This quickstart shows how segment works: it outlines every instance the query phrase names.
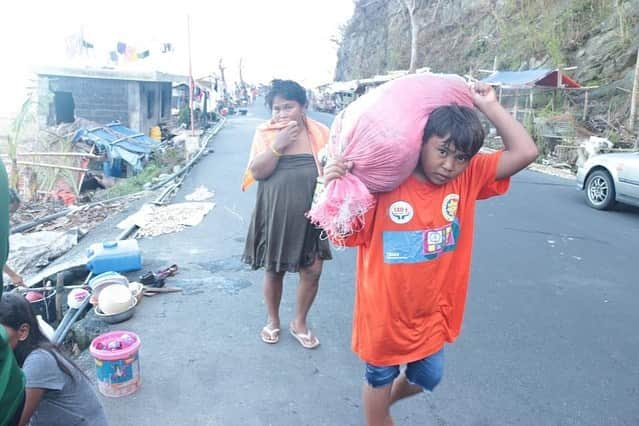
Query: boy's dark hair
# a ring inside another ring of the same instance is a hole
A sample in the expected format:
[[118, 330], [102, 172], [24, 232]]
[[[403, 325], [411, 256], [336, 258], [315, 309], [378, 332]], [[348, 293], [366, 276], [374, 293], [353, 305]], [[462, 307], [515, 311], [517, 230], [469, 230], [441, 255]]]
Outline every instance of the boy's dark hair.
[[454, 105], [447, 105], [435, 109], [429, 116], [423, 135], [423, 143], [426, 143], [433, 135], [443, 138], [447, 138], [446, 141], [452, 143], [457, 151], [461, 151], [471, 157], [478, 153], [483, 144], [485, 136], [485, 131], [475, 110], [469, 107]]
[[74, 369], [88, 379], [84, 372], [74, 363], [60, 352], [59, 348], [48, 340], [41, 331], [37, 319], [33, 313], [29, 302], [21, 295], [14, 292], [3, 294], [0, 300], [0, 326], [5, 325], [17, 331], [24, 324], [29, 325], [29, 335], [25, 341], [19, 342], [14, 350], [14, 354], [19, 366], [22, 367], [26, 359], [30, 353], [37, 349], [42, 349], [52, 354], [59, 368], [73, 380], [76, 381], [75, 376], [71, 371]]
[[265, 104], [271, 109], [272, 109], [274, 97], [279, 96], [285, 99], [298, 102], [302, 107], [306, 107], [308, 102], [306, 91], [299, 83], [291, 80], [274, 79], [272, 80], [270, 89], [265, 98]]

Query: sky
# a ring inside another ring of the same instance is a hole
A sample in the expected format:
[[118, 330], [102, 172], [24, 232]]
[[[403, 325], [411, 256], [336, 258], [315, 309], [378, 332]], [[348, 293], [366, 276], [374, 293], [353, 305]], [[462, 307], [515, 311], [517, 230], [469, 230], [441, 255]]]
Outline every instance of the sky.
[[[210, 0], [206, 1], [86, 0], [22, 1], [3, 6], [3, 22], [0, 26], [0, 41], [4, 55], [0, 74], [5, 85], [0, 101], [0, 114], [6, 115], [17, 111], [25, 95], [25, 87], [33, 86], [33, 70], [40, 66], [91, 67], [114, 66], [109, 61], [109, 52], [115, 50], [118, 42], [123, 42], [139, 51], [149, 50], [150, 57], [133, 62], [120, 61], [115, 68], [123, 70], [155, 70], [188, 75], [188, 15], [191, 23], [191, 51], [193, 75], [198, 78], [218, 71], [218, 62], [222, 57], [228, 79], [237, 80], [240, 57], [243, 61], [244, 79], [252, 83], [267, 82], [274, 77], [295, 79], [309, 88], [332, 80], [337, 56], [337, 44], [331, 41], [351, 16], [354, 8], [353, 0]], [[84, 54], [73, 54], [68, 51], [69, 41], [80, 34], [95, 47]], [[172, 43], [173, 53], [160, 53], [161, 43]]]

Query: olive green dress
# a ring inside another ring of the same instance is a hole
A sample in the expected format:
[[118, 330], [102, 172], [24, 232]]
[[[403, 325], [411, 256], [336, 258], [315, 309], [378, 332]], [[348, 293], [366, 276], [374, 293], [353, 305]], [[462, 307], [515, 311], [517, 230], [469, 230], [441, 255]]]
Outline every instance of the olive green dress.
[[322, 237], [322, 231], [310, 223], [305, 214], [310, 209], [318, 172], [313, 156], [309, 154], [282, 155], [271, 176], [258, 182], [256, 202], [246, 240], [243, 261], [254, 269], [263, 268], [272, 272], [298, 272], [301, 267], [311, 266], [317, 258], [327, 260], [332, 258], [328, 240]]

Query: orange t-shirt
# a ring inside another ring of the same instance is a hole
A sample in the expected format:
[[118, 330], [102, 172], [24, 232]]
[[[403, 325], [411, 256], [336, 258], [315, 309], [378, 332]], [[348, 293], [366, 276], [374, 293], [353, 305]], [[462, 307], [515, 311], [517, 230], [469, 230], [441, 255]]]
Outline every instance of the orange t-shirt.
[[510, 179], [495, 181], [496, 169], [501, 152], [491, 154], [477, 154], [471, 161], [467, 169], [453, 181], [439, 187], [411, 176], [394, 191], [376, 194], [376, 206], [366, 214], [364, 228], [346, 240], [346, 246], [359, 246], [357, 264], [356, 295], [354, 309], [352, 348], [365, 362], [380, 366], [397, 365], [420, 360], [436, 352], [459, 335], [465, 306], [471, 259], [475, 204], [476, 200], [503, 194], [508, 190]]

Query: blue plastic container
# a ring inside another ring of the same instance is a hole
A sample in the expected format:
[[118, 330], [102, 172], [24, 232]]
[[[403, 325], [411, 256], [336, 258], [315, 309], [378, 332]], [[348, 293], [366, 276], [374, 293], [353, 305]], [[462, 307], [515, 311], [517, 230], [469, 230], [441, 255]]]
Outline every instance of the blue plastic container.
[[110, 271], [119, 272], [127, 272], [141, 269], [142, 265], [142, 261], [140, 249], [137, 240], [131, 239], [116, 241], [99, 243], [91, 245], [87, 251], [88, 260], [87, 265], [88, 270], [95, 274], [99, 274]]

